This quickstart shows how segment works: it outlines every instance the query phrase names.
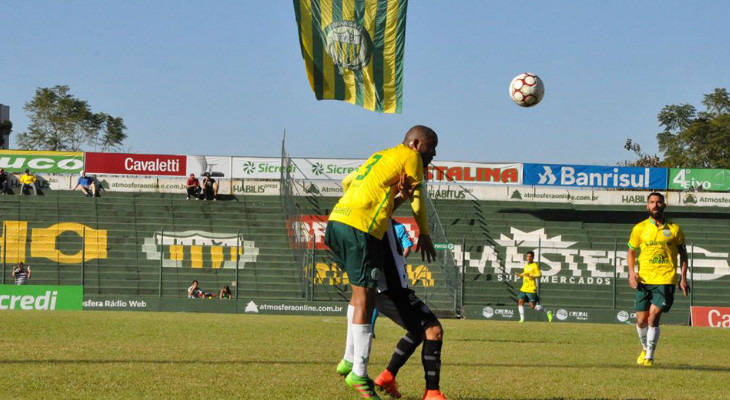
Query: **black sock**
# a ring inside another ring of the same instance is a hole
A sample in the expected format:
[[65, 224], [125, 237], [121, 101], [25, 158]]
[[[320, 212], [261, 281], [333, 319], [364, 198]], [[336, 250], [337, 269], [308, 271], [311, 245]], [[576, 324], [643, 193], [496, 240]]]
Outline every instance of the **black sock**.
[[395, 376], [399, 370], [406, 362], [420, 344], [422, 339], [416, 337], [410, 333], [407, 333], [398, 343], [389, 363], [387, 369]]
[[426, 390], [438, 390], [439, 388], [441, 361], [441, 355], [442, 341], [424, 340], [422, 351], [422, 363], [424, 368], [426, 384]]

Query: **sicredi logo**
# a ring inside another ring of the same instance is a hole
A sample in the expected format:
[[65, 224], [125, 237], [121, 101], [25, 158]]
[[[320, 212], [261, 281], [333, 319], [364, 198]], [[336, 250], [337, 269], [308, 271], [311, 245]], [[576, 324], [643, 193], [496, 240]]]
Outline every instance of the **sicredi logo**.
[[31, 295], [12, 295], [4, 294], [0, 295], [0, 310], [55, 310], [58, 293], [57, 291], [46, 291], [44, 295], [37, 296]]

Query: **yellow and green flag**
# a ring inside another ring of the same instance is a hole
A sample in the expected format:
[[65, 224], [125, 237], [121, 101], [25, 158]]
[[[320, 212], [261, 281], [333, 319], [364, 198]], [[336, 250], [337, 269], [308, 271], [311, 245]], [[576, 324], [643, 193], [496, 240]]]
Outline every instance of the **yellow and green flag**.
[[299, 33], [300, 44], [310, 84], [318, 100], [329, 99], [343, 100], [369, 110], [386, 113], [400, 113], [402, 105], [403, 57], [405, 40], [407, 0], [293, 0]]

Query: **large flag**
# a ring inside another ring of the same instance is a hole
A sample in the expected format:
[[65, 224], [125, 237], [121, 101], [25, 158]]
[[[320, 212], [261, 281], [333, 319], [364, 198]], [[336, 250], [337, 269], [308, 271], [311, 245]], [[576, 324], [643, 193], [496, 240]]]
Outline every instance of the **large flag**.
[[343, 100], [373, 111], [388, 113], [400, 113], [402, 105], [403, 58], [405, 39], [407, 0], [293, 0], [298, 28], [301, 48], [310, 84], [318, 100], [327, 99]]

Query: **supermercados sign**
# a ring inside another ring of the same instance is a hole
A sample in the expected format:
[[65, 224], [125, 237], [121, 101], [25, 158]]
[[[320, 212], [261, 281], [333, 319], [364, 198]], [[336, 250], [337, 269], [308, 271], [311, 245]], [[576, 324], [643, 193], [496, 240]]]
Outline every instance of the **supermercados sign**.
[[74, 174], [79, 172], [84, 169], [83, 153], [79, 152], [54, 152], [32, 151], [22, 151], [2, 150], [0, 153], [0, 167], [11, 172], [22, 172], [26, 169], [30, 169], [33, 173], [45, 173], [50, 174], [61, 173]]
[[659, 190], [667, 188], [668, 169], [660, 168], [621, 167], [547, 164], [524, 164], [524, 185], [586, 187], [612, 188], [619, 189], [646, 189]]

